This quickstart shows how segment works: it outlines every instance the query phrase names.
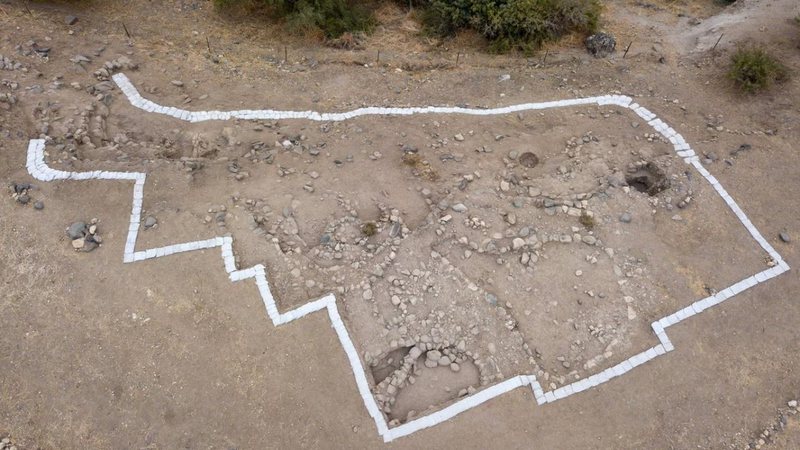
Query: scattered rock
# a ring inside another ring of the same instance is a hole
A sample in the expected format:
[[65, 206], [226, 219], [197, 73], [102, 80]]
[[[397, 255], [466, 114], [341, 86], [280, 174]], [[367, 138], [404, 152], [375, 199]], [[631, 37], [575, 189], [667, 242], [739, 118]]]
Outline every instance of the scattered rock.
[[66, 232], [71, 241], [72, 247], [76, 250], [86, 252], [90, 252], [99, 246], [103, 239], [97, 234], [97, 219], [93, 219], [89, 226], [84, 222], [75, 222], [68, 227]]
[[17, 70], [22, 68], [22, 64], [2, 55], [0, 55], [0, 70]]
[[112, 73], [120, 69], [129, 70], [138, 70], [138, 65], [134, 63], [126, 56], [121, 56], [116, 59], [111, 61], [107, 61], [102, 67], [92, 74], [99, 80], [108, 80]]
[[71, 224], [67, 230], [67, 235], [73, 240], [77, 239], [82, 238], [88, 233], [88, 229], [87, 225], [83, 222], [76, 222]]
[[147, 216], [145, 219], [144, 223], [144, 227], [148, 229], [153, 227], [157, 225], [157, 220], [155, 217], [151, 216]]
[[397, 222], [393, 222], [391, 226], [389, 232], [389, 236], [393, 238], [399, 236], [402, 230], [402, 225]]
[[68, 25], [72, 25], [76, 24], [79, 20], [76, 16], [72, 15], [67, 15], [65, 18], [65, 23]]
[[33, 206], [34, 206], [34, 209], [39, 210], [45, 209], [44, 208], [44, 203], [41, 201], [36, 201]]
[[70, 61], [76, 64], [87, 63], [91, 62], [91, 60], [89, 57], [82, 55], [79, 54], [70, 59]]
[[782, 230], [779, 234], [779, 236], [780, 240], [786, 243], [787, 243], [791, 242], [791, 238], [787, 232], [783, 231]]
[[736, 157], [740, 152], [744, 152], [752, 149], [752, 145], [751, 144], [743, 143], [745, 144], [741, 144], [738, 148], [731, 151], [730, 154], [732, 157]]
[[461, 213], [466, 212], [468, 208], [462, 203], [458, 203], [454, 205], [451, 208], [453, 211]]
[[619, 218], [619, 221], [623, 223], [630, 223], [632, 220], [632, 216], [629, 212], [625, 212], [621, 214]]
[[631, 305], [627, 305], [627, 316], [629, 320], [634, 320], [637, 318], [637, 314], [636, 312]]

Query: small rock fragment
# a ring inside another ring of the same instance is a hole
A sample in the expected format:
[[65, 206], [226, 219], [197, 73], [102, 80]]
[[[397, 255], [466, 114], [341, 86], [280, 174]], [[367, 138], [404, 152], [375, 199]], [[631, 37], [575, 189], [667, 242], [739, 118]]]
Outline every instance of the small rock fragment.
[[80, 238], [72, 240], [72, 247], [77, 250], [83, 249], [85, 245], [85, 239], [83, 238]]
[[67, 234], [70, 238], [74, 240], [76, 239], [83, 238], [88, 231], [87, 226], [84, 222], [76, 222], [71, 224], [67, 230]]
[[153, 216], [149, 216], [145, 218], [144, 225], [145, 228], [150, 228], [154, 227], [157, 223], [157, 219]]

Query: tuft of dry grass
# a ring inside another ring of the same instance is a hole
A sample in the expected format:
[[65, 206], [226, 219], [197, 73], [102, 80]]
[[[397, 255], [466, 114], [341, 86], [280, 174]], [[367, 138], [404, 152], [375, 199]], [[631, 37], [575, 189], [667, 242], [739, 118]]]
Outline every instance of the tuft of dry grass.
[[414, 175], [415, 175], [430, 181], [435, 181], [439, 179], [439, 174], [431, 167], [429, 162], [425, 160], [417, 153], [408, 152], [403, 154], [402, 160], [405, 165], [412, 167]]

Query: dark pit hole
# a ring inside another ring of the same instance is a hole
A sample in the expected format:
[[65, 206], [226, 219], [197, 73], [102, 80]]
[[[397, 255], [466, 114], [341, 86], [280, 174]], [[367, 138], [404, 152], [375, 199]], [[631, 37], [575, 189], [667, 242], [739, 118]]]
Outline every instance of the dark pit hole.
[[371, 367], [374, 382], [376, 385], [384, 380], [401, 367], [404, 359], [409, 353], [412, 347], [399, 347], [385, 354], [376, 364]]
[[519, 156], [518, 160], [521, 165], [527, 168], [533, 168], [539, 164], [539, 160], [538, 156], [531, 152], [524, 152]]
[[666, 174], [654, 163], [650, 162], [635, 171], [626, 175], [626, 181], [629, 186], [637, 190], [650, 196], [654, 196], [670, 187], [670, 181]]

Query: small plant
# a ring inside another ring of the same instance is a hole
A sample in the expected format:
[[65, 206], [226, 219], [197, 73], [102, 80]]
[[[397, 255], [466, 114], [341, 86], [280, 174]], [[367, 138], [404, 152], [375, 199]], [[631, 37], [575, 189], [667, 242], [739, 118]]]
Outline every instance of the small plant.
[[361, 230], [363, 235], [367, 237], [369, 237], [374, 236], [377, 232], [377, 225], [373, 222], [367, 222], [362, 225], [362, 226]]
[[404, 164], [412, 167], [416, 167], [422, 164], [423, 158], [417, 153], [407, 152], [402, 155], [402, 160]]
[[748, 93], [754, 93], [766, 89], [775, 82], [783, 81], [787, 76], [787, 70], [782, 64], [764, 50], [756, 47], [738, 48], [738, 50], [732, 55], [731, 61], [731, 65], [728, 76], [741, 91]]
[[579, 218], [579, 223], [581, 223], [587, 230], [591, 230], [595, 227], [596, 223], [596, 222], [593, 216], [588, 215], [586, 212], [582, 212]]
[[402, 158], [402, 162], [406, 165], [412, 167], [414, 175], [421, 177], [430, 181], [435, 181], [439, 179], [439, 174], [431, 167], [429, 162], [423, 159], [422, 156], [414, 152], [405, 152]]

